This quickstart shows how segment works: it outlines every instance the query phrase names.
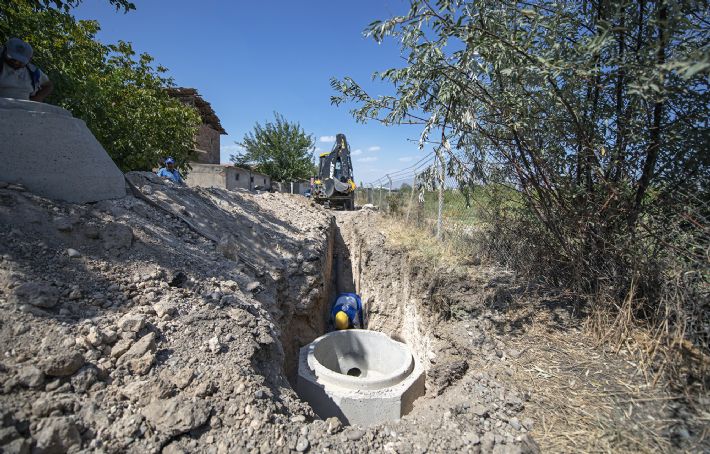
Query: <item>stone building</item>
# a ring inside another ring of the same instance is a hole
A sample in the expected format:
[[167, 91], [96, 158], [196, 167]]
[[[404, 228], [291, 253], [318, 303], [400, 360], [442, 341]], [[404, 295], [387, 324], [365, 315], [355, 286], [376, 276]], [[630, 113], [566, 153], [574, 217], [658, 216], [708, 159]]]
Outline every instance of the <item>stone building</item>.
[[195, 162], [206, 164], [220, 164], [220, 136], [227, 134], [221, 124], [219, 119], [209, 103], [200, 96], [196, 89], [179, 87], [180, 88], [168, 88], [169, 95], [178, 99], [188, 105], [195, 107], [200, 114], [202, 121], [196, 139], [196, 150], [197, 154]]
[[271, 190], [271, 178], [267, 175], [256, 172], [243, 168], [230, 165], [192, 163], [192, 169], [187, 176], [186, 181], [187, 185], [193, 187], [217, 187], [230, 190], [234, 190], [239, 188], [249, 190]]

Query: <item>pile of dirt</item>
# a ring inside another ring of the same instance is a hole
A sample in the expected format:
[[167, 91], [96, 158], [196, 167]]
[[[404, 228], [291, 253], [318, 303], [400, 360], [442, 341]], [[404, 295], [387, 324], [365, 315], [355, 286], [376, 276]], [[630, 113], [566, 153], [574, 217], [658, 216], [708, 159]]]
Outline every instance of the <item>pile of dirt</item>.
[[[284, 446], [301, 435], [289, 420], [297, 414], [305, 421], [314, 417], [309, 407], [298, 399], [285, 378], [281, 327], [300, 319], [304, 343], [323, 331], [324, 320], [302, 321], [313, 311], [324, 311], [330, 296], [329, 271], [331, 216], [296, 196], [186, 188], [175, 186], [149, 174], [133, 174], [128, 177], [147, 196], [145, 201], [134, 197], [76, 206], [44, 199], [9, 184], [0, 188], [0, 337], [4, 352], [0, 367], [0, 407], [2, 411], [0, 444], [6, 452], [59, 452], [84, 448], [111, 451], [155, 452], [164, 447], [206, 450]], [[217, 243], [204, 237], [217, 236]]]
[[[337, 217], [300, 196], [187, 188], [173, 185], [145, 172], [126, 175], [135, 196], [92, 204], [76, 205], [46, 200], [15, 185], [0, 184], [0, 342], [4, 347], [0, 365], [0, 445], [5, 452], [70, 452], [82, 450], [113, 452], [368, 452], [464, 451], [469, 452], [537, 452], [539, 439], [544, 446], [572, 450], [579, 446], [550, 443], [550, 389], [559, 393], [563, 383], [551, 375], [548, 387], [536, 371], [569, 377], [551, 365], [561, 358], [546, 353], [545, 339], [536, 329], [513, 331], [519, 321], [512, 311], [518, 290], [510, 273], [491, 267], [445, 268], [423, 261], [379, 230], [379, 218], [371, 212], [337, 213]], [[367, 428], [343, 425], [335, 418], [323, 421], [294, 393], [292, 383], [298, 349], [326, 331], [328, 307], [336, 291], [359, 290], [368, 306], [369, 327], [408, 343], [427, 370], [427, 393], [403, 419]], [[587, 354], [584, 365], [595, 380], [600, 360], [618, 366], [624, 359], [611, 355], [595, 359]], [[697, 437], [695, 425], [672, 429], [677, 436]], [[563, 341], [584, 339], [572, 329], [557, 333]], [[633, 418], [668, 415], [647, 412]]]

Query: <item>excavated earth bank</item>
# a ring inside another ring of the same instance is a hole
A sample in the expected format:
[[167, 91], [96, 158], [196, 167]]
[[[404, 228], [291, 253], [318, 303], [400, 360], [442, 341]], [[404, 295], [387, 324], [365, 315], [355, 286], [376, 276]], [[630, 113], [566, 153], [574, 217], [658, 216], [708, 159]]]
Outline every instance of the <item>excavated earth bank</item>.
[[[527, 400], [525, 391], [505, 387], [492, 376], [467, 369], [467, 354], [436, 314], [427, 312], [438, 277], [414, 266], [405, 266], [406, 255], [392, 256], [379, 235], [357, 240], [370, 221], [370, 213], [349, 214], [352, 221], [336, 226], [333, 214], [297, 196], [176, 187], [147, 173], [128, 174], [137, 196], [83, 205], [51, 201], [27, 192], [23, 187], [0, 183], [0, 368], [0, 444], [4, 452], [323, 452], [530, 451], [537, 449], [527, 434], [534, 422], [514, 419]], [[354, 290], [355, 278], [370, 305], [370, 326], [408, 343], [427, 367], [427, 396], [418, 400], [412, 413], [400, 420], [368, 428], [344, 427], [334, 418], [323, 422], [296, 394], [288, 380], [294, 377], [298, 349], [325, 332], [328, 306], [336, 291]]]
[[[519, 318], [510, 310], [516, 286], [508, 272], [478, 265], [465, 269], [441, 268], [394, 244], [380, 229], [375, 212], [331, 213], [298, 196], [177, 187], [145, 172], [128, 174], [135, 196], [85, 205], [54, 202], [27, 192], [23, 187], [0, 182], [0, 441], [2, 452], [263, 452], [535, 452], [540, 439], [548, 449], [563, 451], [692, 449], [705, 420], [676, 398], [640, 387], [636, 369], [622, 357], [591, 347], [564, 310], [551, 309], [552, 322], [539, 321], [537, 305]], [[298, 349], [327, 331], [327, 309], [337, 291], [358, 291], [366, 302], [368, 327], [407, 343], [426, 370], [426, 394], [403, 419], [365, 428], [319, 419], [293, 389]], [[646, 441], [653, 428], [673, 443]], [[644, 397], [632, 402], [631, 385]]]

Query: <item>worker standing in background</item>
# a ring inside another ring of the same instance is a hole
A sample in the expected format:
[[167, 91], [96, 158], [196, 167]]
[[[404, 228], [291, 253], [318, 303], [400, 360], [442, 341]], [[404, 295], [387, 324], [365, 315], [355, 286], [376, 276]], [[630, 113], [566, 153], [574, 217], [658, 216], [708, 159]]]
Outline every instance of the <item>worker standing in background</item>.
[[160, 168], [157, 173], [158, 176], [170, 179], [176, 183], [180, 184], [184, 184], [183, 180], [179, 172], [175, 167], [175, 161], [173, 157], [169, 157], [164, 160], [165, 167]]
[[0, 46], [0, 97], [41, 102], [52, 92], [53, 85], [48, 76], [37, 67], [29, 63], [34, 53], [31, 45], [18, 38], [10, 38], [4, 46]]
[[333, 305], [331, 312], [331, 321], [335, 329], [339, 330], [355, 328], [360, 329], [364, 329], [364, 324], [361, 299], [356, 293], [341, 293], [338, 297]]

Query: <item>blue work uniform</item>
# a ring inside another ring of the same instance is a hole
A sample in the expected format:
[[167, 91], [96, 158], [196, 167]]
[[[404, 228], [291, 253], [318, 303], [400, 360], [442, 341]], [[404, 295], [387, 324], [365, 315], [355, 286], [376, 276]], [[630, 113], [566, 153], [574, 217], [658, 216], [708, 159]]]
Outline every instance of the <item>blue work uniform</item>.
[[157, 174], [158, 176], [168, 178], [177, 183], [183, 184], [183, 180], [180, 175], [179, 171], [176, 169], [170, 170], [164, 167], [163, 167], [158, 170]]
[[335, 316], [338, 312], [342, 311], [346, 313], [350, 322], [350, 328], [364, 329], [364, 323], [361, 299], [356, 293], [341, 293], [338, 297], [333, 305], [331, 312], [331, 321], [334, 325]]

